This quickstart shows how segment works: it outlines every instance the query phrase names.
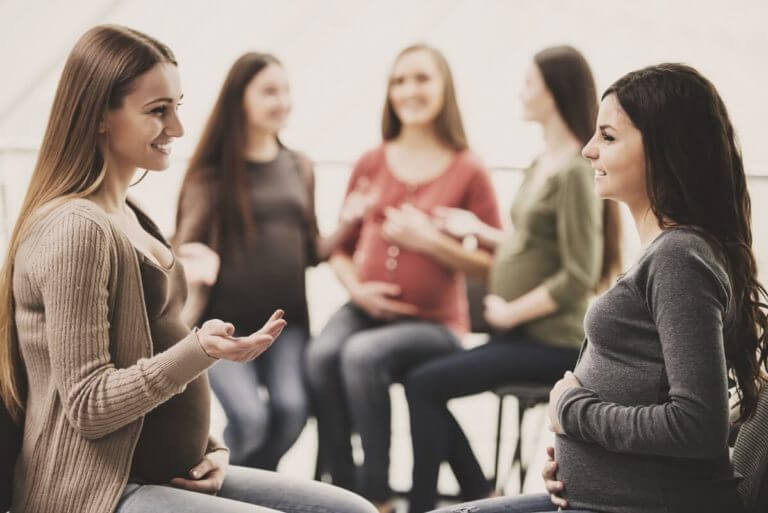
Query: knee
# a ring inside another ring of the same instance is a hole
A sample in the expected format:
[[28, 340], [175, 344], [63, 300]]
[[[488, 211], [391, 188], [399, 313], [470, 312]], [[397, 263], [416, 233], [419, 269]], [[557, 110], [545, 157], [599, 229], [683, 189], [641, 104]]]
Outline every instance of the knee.
[[309, 412], [309, 407], [308, 402], [305, 397], [291, 397], [287, 398], [276, 398], [272, 403], [271, 412], [272, 422], [282, 426], [281, 430], [290, 433], [296, 433], [296, 437], [300, 433], [306, 423]]
[[407, 400], [411, 404], [419, 403], [432, 397], [436, 397], [438, 392], [433, 381], [428, 373], [423, 372], [418, 368], [409, 373], [404, 380], [404, 387]]
[[338, 366], [339, 358], [339, 352], [335, 344], [318, 337], [310, 343], [306, 351], [305, 358], [305, 367], [307, 380], [315, 388], [325, 382]]
[[362, 333], [351, 336], [341, 353], [340, 360], [341, 371], [346, 380], [356, 382], [361, 379], [375, 379], [380, 374], [381, 358], [377, 352], [375, 346], [376, 341], [372, 340], [366, 334]]

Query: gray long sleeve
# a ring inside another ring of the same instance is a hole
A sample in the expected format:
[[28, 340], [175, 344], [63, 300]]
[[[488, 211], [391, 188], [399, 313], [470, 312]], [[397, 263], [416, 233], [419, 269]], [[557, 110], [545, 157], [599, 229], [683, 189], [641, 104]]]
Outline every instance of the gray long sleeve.
[[674, 497], [687, 496], [686, 485], [700, 497], [721, 496], [732, 473], [728, 461], [729, 415], [723, 333], [729, 314], [730, 284], [723, 260], [706, 239], [693, 229], [678, 228], [665, 231], [652, 243], [634, 267], [590, 307], [584, 320], [588, 343], [574, 371], [582, 386], [564, 392], [555, 408], [564, 433], [556, 439], [556, 457], [559, 467], [558, 478], [565, 482], [566, 495], [573, 507], [591, 509], [616, 504], [615, 511], [666, 511]]

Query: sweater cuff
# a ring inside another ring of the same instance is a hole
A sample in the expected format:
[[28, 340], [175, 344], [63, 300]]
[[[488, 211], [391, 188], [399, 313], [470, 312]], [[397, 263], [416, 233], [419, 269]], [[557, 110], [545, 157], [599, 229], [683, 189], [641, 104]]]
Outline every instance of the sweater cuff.
[[571, 414], [573, 407], [579, 400], [590, 398], [597, 398], [596, 393], [589, 389], [582, 387], [574, 387], [569, 389], [561, 395], [555, 407], [558, 421], [564, 434], [572, 438], [581, 439], [577, 419]]
[[159, 354], [161, 369], [164, 374], [172, 381], [181, 387], [185, 386], [196, 377], [215, 363], [217, 359], [208, 356], [204, 351], [198, 339], [197, 334], [193, 331], [183, 339], [167, 350]]

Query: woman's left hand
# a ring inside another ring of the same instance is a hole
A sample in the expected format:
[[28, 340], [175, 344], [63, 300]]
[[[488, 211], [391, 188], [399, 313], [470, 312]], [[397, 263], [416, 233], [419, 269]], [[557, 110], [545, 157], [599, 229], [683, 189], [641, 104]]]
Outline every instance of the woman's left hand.
[[440, 236], [440, 232], [428, 215], [410, 204], [406, 203], [399, 208], [388, 207], [385, 211], [386, 218], [382, 227], [383, 233], [386, 239], [393, 243], [410, 250], [425, 253], [429, 253], [436, 238]]
[[550, 392], [548, 409], [549, 429], [556, 434], [563, 434], [562, 426], [560, 425], [557, 414], [557, 404], [562, 395], [567, 391], [573, 388], [580, 387], [581, 383], [571, 371], [566, 371], [564, 375], [554, 386]]
[[170, 485], [196, 492], [211, 494], [217, 494], [223, 485], [229, 461], [229, 452], [225, 450], [216, 450], [205, 455], [202, 461], [189, 472], [191, 479], [178, 477], [171, 480]]
[[501, 330], [509, 330], [515, 327], [518, 323], [515, 318], [514, 313], [509, 303], [503, 298], [496, 295], [490, 294], [484, 297], [484, 318], [492, 327]]

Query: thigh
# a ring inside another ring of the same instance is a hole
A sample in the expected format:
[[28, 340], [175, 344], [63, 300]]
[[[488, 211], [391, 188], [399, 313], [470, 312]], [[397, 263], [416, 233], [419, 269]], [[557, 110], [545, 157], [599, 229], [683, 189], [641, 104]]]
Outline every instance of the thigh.
[[230, 466], [223, 486], [219, 495], [223, 497], [260, 505], [289, 513], [376, 513], [376, 509], [368, 501], [349, 491], [323, 483], [306, 479], [299, 479], [274, 472], [235, 466]]
[[123, 494], [114, 513], [208, 513], [212, 512], [231, 513], [279, 513], [279, 510], [259, 506], [252, 503], [243, 502], [226, 498], [189, 491], [169, 486], [129, 484]]
[[242, 420], [254, 418], [258, 419], [265, 418], [268, 414], [267, 405], [259, 393], [260, 382], [256, 362], [235, 362], [221, 359], [208, 372], [211, 386], [227, 415], [236, 417]]
[[[544, 513], [557, 512], [558, 508], [550, 500], [548, 495], [544, 494], [531, 495], [512, 497], [500, 497], [469, 502], [445, 507], [434, 510], [429, 513], [465, 513], [469, 512], [476, 513]], [[572, 513], [579, 513], [571, 510], [567, 510]]]
[[375, 325], [375, 321], [351, 303], [347, 303], [334, 313], [319, 334], [312, 339], [307, 349], [307, 363], [310, 371], [317, 366], [323, 366], [338, 359], [343, 347], [351, 335]]
[[556, 381], [565, 371], [573, 367], [579, 351], [551, 346], [518, 335], [515, 339], [506, 338], [502, 340], [494, 337], [490, 342], [467, 351], [457, 352], [423, 364], [409, 374], [407, 382], [410, 387], [429, 392], [431, 396], [446, 399], [484, 392], [505, 384], [522, 381], [547, 383]]
[[399, 381], [407, 371], [424, 361], [459, 350], [459, 343], [455, 334], [442, 324], [423, 321], [402, 321], [376, 327], [359, 332], [352, 336], [342, 351], [342, 363], [345, 372], [353, 371], [366, 372], [373, 366], [378, 371], [386, 373], [392, 381]]
[[287, 327], [265, 354], [256, 360], [260, 378], [269, 391], [271, 401], [276, 402], [283, 400], [293, 402], [299, 400], [303, 402], [305, 395], [305, 391], [302, 366], [308, 338], [308, 332], [302, 327]]

